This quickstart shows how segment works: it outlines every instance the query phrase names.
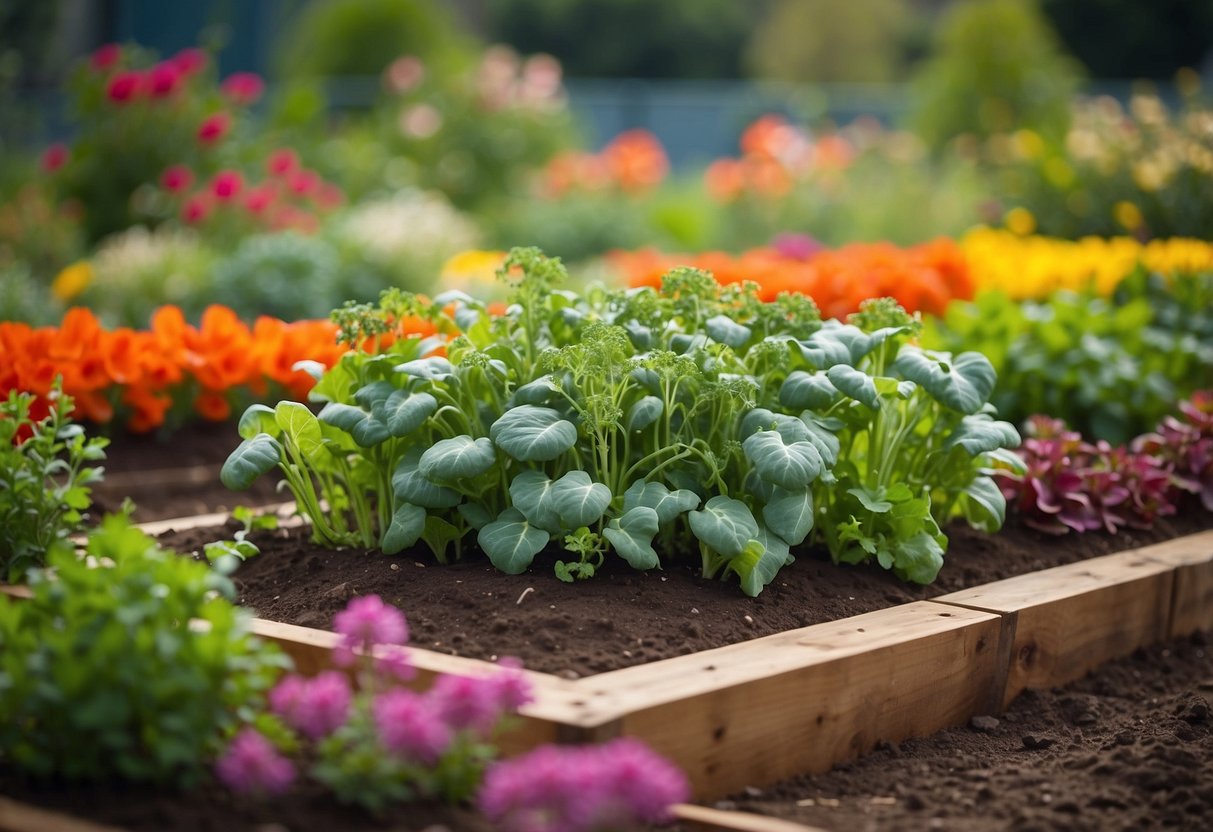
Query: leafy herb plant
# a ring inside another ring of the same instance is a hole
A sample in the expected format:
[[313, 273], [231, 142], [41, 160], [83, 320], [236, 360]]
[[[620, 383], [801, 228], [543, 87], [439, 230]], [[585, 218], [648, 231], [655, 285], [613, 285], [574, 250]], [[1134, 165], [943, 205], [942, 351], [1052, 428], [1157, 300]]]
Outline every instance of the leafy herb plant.
[[47, 568], [30, 571], [31, 600], [0, 599], [0, 762], [37, 776], [100, 780], [114, 777], [134, 781], [184, 785], [196, 781], [229, 732], [251, 711], [288, 661], [274, 647], [257, 641], [249, 632], [249, 615], [220, 594], [232, 589], [229, 581], [205, 565], [160, 549], [122, 515], [109, 516], [88, 538], [86, 558], [64, 542], [52, 545]]
[[84, 519], [83, 512], [91, 505], [89, 486], [102, 478], [103, 469], [86, 464], [104, 459], [108, 439], [86, 437], [83, 428], [70, 420], [73, 399], [63, 394], [57, 381], [47, 402], [48, 414], [39, 420], [30, 414], [36, 398], [33, 394], [10, 392], [6, 401], [0, 401], [0, 572], [10, 581], [19, 580], [28, 569], [41, 564], [52, 547], [80, 529]]
[[[563, 550], [555, 571], [565, 581], [592, 576], [612, 551], [637, 569], [657, 568], [672, 552], [696, 551], [705, 577], [737, 575], [745, 592], [757, 595], [816, 529], [840, 560], [875, 558], [912, 580], [929, 581], [939, 568], [945, 539], [937, 526], [957, 514], [990, 528], [1002, 520], [1002, 495], [984, 473], [987, 454], [1019, 441], [1013, 427], [994, 421], [987, 405], [995, 374], [984, 357], [927, 353], [909, 345], [918, 325], [891, 301], [868, 308], [850, 324], [822, 321], [811, 299], [789, 293], [762, 304], [752, 283], [721, 287], [707, 272], [675, 268], [658, 289], [565, 291], [563, 266], [533, 249], [515, 249], [500, 273], [514, 284], [508, 313], [491, 317], [481, 302], [453, 292], [428, 305], [401, 293], [386, 293], [378, 308], [348, 307], [338, 316], [345, 339], [359, 346], [319, 379], [312, 398], [325, 404], [317, 415], [300, 403], [252, 407], [241, 420], [242, 442], [223, 468], [224, 483], [240, 489], [277, 465], [312, 523], [316, 539], [331, 545], [377, 546], [390, 553], [424, 540], [440, 561], [460, 556], [465, 538], [472, 536], [498, 569], [519, 574], [550, 544]], [[426, 316], [441, 335], [434, 339], [399, 337], [399, 321]]]

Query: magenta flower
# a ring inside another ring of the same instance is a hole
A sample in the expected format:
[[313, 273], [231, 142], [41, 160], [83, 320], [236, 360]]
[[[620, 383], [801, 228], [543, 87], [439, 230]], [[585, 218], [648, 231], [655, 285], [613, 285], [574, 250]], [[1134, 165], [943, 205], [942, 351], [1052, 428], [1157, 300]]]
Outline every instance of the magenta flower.
[[207, 52], [197, 48], [187, 48], [175, 54], [170, 61], [182, 76], [187, 78], [205, 69], [208, 63]]
[[493, 688], [498, 708], [504, 712], [512, 713], [517, 711], [523, 706], [535, 700], [531, 683], [521, 671], [523, 662], [514, 657], [504, 657], [498, 663], [501, 670], [489, 680]]
[[244, 205], [247, 211], [252, 214], [261, 214], [272, 204], [275, 198], [275, 194], [270, 188], [263, 186], [251, 188], [246, 192], [244, 200]]
[[283, 678], [269, 694], [269, 703], [272, 711], [283, 718], [289, 725], [314, 741], [331, 734], [347, 722], [351, 707], [352, 693], [348, 679], [341, 672], [327, 671], [311, 679], [296, 675], [290, 675]]
[[139, 95], [143, 84], [143, 78], [140, 73], [132, 71], [124, 71], [116, 74], [109, 80], [106, 93], [109, 101], [119, 104], [127, 103]]
[[90, 64], [93, 69], [98, 72], [103, 72], [107, 71], [116, 65], [120, 60], [122, 56], [122, 49], [118, 44], [112, 43], [108, 43], [98, 48], [90, 57]]
[[819, 252], [825, 249], [824, 245], [812, 237], [806, 234], [788, 233], [783, 233], [776, 236], [771, 245], [778, 253], [787, 258], [807, 261]]
[[161, 174], [160, 183], [164, 189], [175, 194], [179, 194], [189, 189], [194, 179], [192, 171], [184, 165], [172, 165]]
[[486, 737], [490, 733], [502, 714], [496, 683], [492, 679], [445, 674], [438, 677], [426, 694], [426, 698], [442, 722], [454, 732], [469, 730]]
[[230, 130], [231, 116], [225, 112], [218, 112], [207, 117], [198, 128], [197, 137], [200, 142], [205, 145], [212, 145], [222, 140]]
[[211, 210], [211, 204], [208, 198], [202, 194], [197, 194], [186, 201], [181, 210], [181, 217], [184, 222], [188, 224], [197, 224], [205, 221], [210, 214]]
[[243, 189], [243, 179], [239, 172], [229, 170], [225, 170], [216, 174], [211, 182], [211, 191], [217, 200], [221, 202], [227, 202], [236, 198]]
[[274, 176], [284, 176], [296, 170], [300, 164], [299, 156], [291, 148], [281, 148], [272, 152], [267, 161], [267, 171]]
[[375, 671], [381, 675], [400, 681], [408, 681], [415, 677], [416, 671], [407, 653], [404, 649], [389, 646], [381, 647], [375, 661]]
[[260, 76], [251, 72], [237, 72], [224, 79], [220, 87], [221, 93], [236, 106], [247, 106], [259, 99], [264, 90], [264, 82]]
[[288, 790], [295, 777], [295, 769], [290, 761], [278, 753], [274, 746], [254, 729], [246, 727], [238, 733], [216, 764], [216, 774], [229, 789], [241, 793], [257, 793], [280, 794]]
[[406, 690], [394, 690], [376, 697], [372, 707], [374, 720], [384, 747], [394, 754], [423, 763], [431, 764], [437, 761], [447, 749], [452, 739], [451, 732], [435, 712], [428, 700], [414, 692]]
[[312, 193], [320, 183], [320, 177], [313, 171], [301, 168], [292, 171], [286, 175], [287, 184], [291, 191], [300, 196], [306, 196]]
[[162, 98], [170, 96], [178, 89], [182, 77], [179, 69], [170, 60], [156, 65], [147, 74], [147, 87], [150, 94], [153, 98]]
[[377, 594], [353, 598], [344, 610], [335, 615], [334, 628], [337, 633], [347, 637], [356, 639], [361, 643], [368, 646], [376, 644], [404, 644], [408, 638], [408, 628], [404, 615], [396, 608], [383, 602]]
[[48, 173], [53, 173], [61, 168], [66, 164], [70, 157], [70, 153], [66, 145], [62, 143], [54, 143], [47, 147], [43, 153], [40, 162], [42, 169]]
[[600, 829], [626, 828], [643, 823], [658, 823], [668, 820], [669, 806], [689, 799], [689, 782], [677, 768], [636, 739], [622, 738], [600, 746], [546, 746], [522, 756], [495, 764], [488, 770], [476, 802], [483, 813], [506, 832], [589, 832]]

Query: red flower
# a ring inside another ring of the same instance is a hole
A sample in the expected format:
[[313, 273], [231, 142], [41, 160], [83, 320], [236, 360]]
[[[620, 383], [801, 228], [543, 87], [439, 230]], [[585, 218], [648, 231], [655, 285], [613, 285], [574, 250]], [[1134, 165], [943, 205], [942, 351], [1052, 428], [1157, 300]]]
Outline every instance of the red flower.
[[211, 191], [218, 200], [222, 202], [230, 201], [239, 195], [243, 188], [243, 180], [239, 172], [228, 170], [217, 173], [211, 183]]
[[52, 173], [60, 169], [67, 163], [70, 154], [66, 145], [62, 143], [55, 143], [46, 148], [41, 158], [41, 166], [44, 171], [48, 173]]
[[110, 69], [117, 64], [122, 55], [122, 49], [118, 44], [110, 43], [98, 48], [92, 55], [90, 59], [90, 63], [93, 69], [98, 72], [103, 72]]
[[262, 213], [273, 203], [275, 196], [273, 191], [269, 188], [265, 186], [260, 186], [251, 189], [247, 192], [244, 201], [245, 208], [249, 213], [258, 215]]
[[341, 206], [344, 200], [344, 193], [340, 187], [332, 183], [322, 181], [319, 185], [316, 191], [315, 196], [316, 203], [322, 208], [326, 210], [332, 210]]
[[229, 99], [233, 104], [240, 106], [247, 106], [259, 99], [264, 89], [264, 83], [260, 76], [251, 72], [236, 72], [223, 81], [220, 88], [223, 95]]
[[183, 77], [188, 77], [201, 71], [205, 68], [208, 62], [207, 52], [197, 48], [188, 48], [179, 52], [169, 60]]
[[272, 152], [267, 161], [267, 169], [270, 174], [276, 176], [283, 176], [299, 168], [299, 158], [295, 151], [289, 148], [282, 148]]
[[219, 112], [207, 117], [199, 127], [197, 134], [199, 141], [206, 145], [211, 145], [220, 141], [229, 131], [231, 124], [231, 116], [225, 112]]
[[175, 194], [182, 193], [192, 185], [194, 177], [190, 169], [183, 165], [173, 165], [166, 169], [162, 174], [160, 181], [162, 186], [168, 191]]
[[205, 194], [197, 194], [189, 199], [182, 208], [181, 214], [183, 221], [189, 224], [197, 224], [203, 222], [209, 215], [211, 211], [211, 205], [209, 200]]
[[313, 171], [306, 169], [300, 169], [291, 173], [287, 180], [288, 187], [296, 194], [303, 196], [313, 193], [319, 185], [321, 181], [319, 176]]
[[138, 96], [141, 90], [143, 79], [140, 73], [132, 71], [123, 71], [113, 76], [107, 87], [107, 96], [112, 102], [120, 104], [125, 103]]
[[155, 98], [161, 98], [170, 96], [178, 89], [182, 76], [181, 71], [171, 62], [167, 61], [159, 64], [150, 70], [147, 76], [147, 83], [150, 94]]

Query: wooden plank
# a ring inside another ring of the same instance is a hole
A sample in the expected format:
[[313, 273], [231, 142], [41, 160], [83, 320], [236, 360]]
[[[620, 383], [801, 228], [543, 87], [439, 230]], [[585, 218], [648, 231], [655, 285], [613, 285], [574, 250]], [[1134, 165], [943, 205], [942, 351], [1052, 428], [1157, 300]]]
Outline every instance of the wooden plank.
[[672, 813], [682, 828], [704, 832], [826, 832], [820, 828], [750, 813], [720, 810], [692, 804], [679, 804], [672, 807]]
[[812, 626], [657, 663], [605, 673], [585, 680], [596, 716], [617, 733], [643, 739], [686, 771], [698, 799], [711, 799], [752, 785], [760, 787], [801, 772], [821, 772], [867, 751], [881, 741], [897, 741], [963, 722], [986, 706], [996, 685], [1000, 622], [994, 614], [919, 602], [834, 622]]
[[[165, 519], [137, 524], [139, 528], [152, 537], [171, 530], [178, 531], [224, 525], [231, 517], [231, 511], [224, 511], [179, 518]], [[255, 508], [253, 513], [258, 514], [274, 513], [278, 515], [280, 528], [289, 528], [304, 525], [304, 518], [296, 514], [296, 505], [294, 500]]]
[[1190, 634], [1199, 630], [1213, 630], [1213, 530], [1139, 549], [1144, 556], [1175, 567], [1175, 574], [1168, 636], [1173, 638]]
[[122, 832], [118, 828], [95, 823], [52, 811], [22, 803], [0, 796], [0, 832]]
[[1080, 678], [1100, 664], [1166, 638], [1170, 624], [1174, 567], [1157, 559], [1146, 550], [1133, 550], [1032, 573], [937, 597], [934, 602], [1011, 617], [1014, 623], [1006, 630], [1013, 640], [1009, 652], [1010, 661], [1000, 706], [1004, 707], [1023, 690], [1049, 688]]

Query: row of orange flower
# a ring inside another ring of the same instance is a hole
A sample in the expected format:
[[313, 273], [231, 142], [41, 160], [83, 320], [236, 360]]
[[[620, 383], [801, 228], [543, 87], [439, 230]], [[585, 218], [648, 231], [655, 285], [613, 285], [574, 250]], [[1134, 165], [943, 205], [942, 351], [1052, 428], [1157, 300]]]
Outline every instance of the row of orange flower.
[[963, 251], [953, 240], [943, 239], [903, 248], [884, 242], [851, 244], [832, 250], [790, 239], [769, 247], [753, 249], [737, 255], [721, 252], [686, 255], [663, 254], [651, 249], [629, 252], [613, 252], [609, 259], [631, 286], [659, 286], [663, 274], [676, 265], [687, 265], [710, 271], [723, 284], [751, 281], [759, 285], [761, 298], [771, 301], [782, 292], [800, 292], [813, 297], [824, 317], [841, 317], [857, 310], [862, 301], [873, 297], [892, 296], [908, 310], [940, 315], [952, 299], [971, 299], [976, 287]]
[[[148, 329], [105, 328], [88, 308], [69, 309], [59, 327], [33, 327], [19, 322], [0, 322], [0, 397], [14, 390], [38, 394], [42, 408], [56, 377], [62, 377], [64, 391], [76, 400], [76, 418], [104, 424], [121, 415], [130, 429], [139, 433], [163, 426], [170, 409], [190, 410], [205, 419], [219, 421], [231, 417], [233, 400], [243, 397], [265, 398], [275, 384], [284, 395], [301, 400], [314, 384], [312, 377], [293, 366], [305, 358], [331, 367], [346, 349], [337, 343], [337, 326], [321, 319], [289, 323], [270, 317], [259, 317], [251, 326], [240, 320], [232, 310], [222, 306], [209, 306], [197, 326], [188, 323], [179, 308], [165, 305], [154, 313]], [[424, 330], [419, 321], [410, 331]]]

